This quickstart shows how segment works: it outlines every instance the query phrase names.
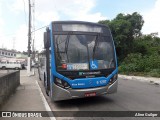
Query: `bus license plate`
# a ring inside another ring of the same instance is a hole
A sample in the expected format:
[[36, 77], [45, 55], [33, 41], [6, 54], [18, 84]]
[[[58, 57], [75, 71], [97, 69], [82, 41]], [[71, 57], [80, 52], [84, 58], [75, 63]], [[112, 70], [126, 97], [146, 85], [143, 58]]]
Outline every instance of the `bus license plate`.
[[93, 92], [89, 93], [85, 93], [85, 97], [87, 97], [96, 96], [96, 92]]

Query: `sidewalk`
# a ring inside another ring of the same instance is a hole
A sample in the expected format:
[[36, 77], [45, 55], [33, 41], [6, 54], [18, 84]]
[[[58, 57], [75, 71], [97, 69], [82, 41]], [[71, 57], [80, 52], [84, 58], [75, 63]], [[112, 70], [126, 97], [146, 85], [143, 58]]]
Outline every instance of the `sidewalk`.
[[155, 84], [158, 84], [156, 85], [160, 84], [160, 78], [150, 77], [134, 76], [120, 75], [119, 73], [118, 77], [122, 79], [129, 80], [137, 80], [143, 82], [147, 82]]
[[[46, 104], [43, 97], [42, 93], [37, 81], [38, 78], [37, 75], [28, 77], [27, 75], [27, 71], [25, 70], [21, 70], [20, 77], [20, 85], [17, 89], [15, 93], [12, 96], [11, 95], [9, 99], [2, 108], [1, 111], [49, 111], [49, 109], [47, 109]], [[50, 120], [49, 116], [48, 118], [42, 117], [43, 118], [38, 117], [40, 118], [2, 118], [4, 119], [0, 118], [0, 119], [4, 120], [8, 119], [15, 120], [21, 120], [25, 119], [30, 120]]]

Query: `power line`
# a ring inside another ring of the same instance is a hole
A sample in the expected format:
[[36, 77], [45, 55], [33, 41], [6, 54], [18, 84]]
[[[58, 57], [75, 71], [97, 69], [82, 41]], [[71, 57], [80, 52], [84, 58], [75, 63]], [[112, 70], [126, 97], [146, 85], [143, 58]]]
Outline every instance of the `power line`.
[[[5, 36], [10, 37], [16, 36], [14, 35], [17, 33], [8, 33], [6, 34], [4, 35], [6, 36], [2, 35], [4, 36], [0, 36], [0, 38], [4, 38]], [[50, 25], [45, 25], [45, 26], [38, 28], [31, 32], [32, 33], [40, 30], [49, 26]], [[28, 35], [27, 34], [27, 36], [28, 36]]]
[[[8, 33], [6, 34], [5, 35], [5, 36], [0, 36], [0, 38], [2, 38], [6, 36], [9, 37], [11, 37], [15, 36], [16, 33]], [[40, 30], [49, 26], [50, 25], [45, 25], [45, 26], [38, 28], [35, 30], [30, 33], [32, 33]], [[28, 36], [28, 35], [27, 34], [27, 36]]]
[[33, 31], [32, 32], [32, 33], [42, 29], [48, 27], [50, 25], [46, 25], [46, 26], [41, 27]]

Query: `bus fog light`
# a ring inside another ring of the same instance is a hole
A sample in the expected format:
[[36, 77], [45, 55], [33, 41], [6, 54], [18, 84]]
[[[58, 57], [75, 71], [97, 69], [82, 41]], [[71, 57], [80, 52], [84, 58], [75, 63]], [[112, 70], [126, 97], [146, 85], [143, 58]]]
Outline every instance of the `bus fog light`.
[[115, 74], [110, 80], [110, 84], [114, 83], [117, 79], [118, 78], [118, 74]]
[[65, 89], [70, 88], [69, 84], [68, 83], [64, 81], [63, 84], [64, 88], [67, 88]]
[[61, 84], [62, 84], [62, 81], [60, 79], [56, 78], [55, 81], [56, 83]]

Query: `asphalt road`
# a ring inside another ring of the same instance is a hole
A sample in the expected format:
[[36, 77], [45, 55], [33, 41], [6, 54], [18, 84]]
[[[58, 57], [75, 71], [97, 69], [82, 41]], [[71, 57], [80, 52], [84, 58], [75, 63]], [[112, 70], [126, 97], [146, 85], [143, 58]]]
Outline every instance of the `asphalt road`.
[[[44, 91], [44, 87], [42, 87], [42, 82], [39, 82], [39, 83], [46, 98], [48, 103], [50, 106], [52, 111], [160, 111], [160, 86], [145, 82], [142, 82], [134, 80], [124, 80], [119, 78], [119, 82], [118, 91], [116, 94], [112, 94], [108, 95], [100, 96], [95, 97], [78, 99], [62, 101], [58, 102], [51, 102], [50, 98], [49, 97], [45, 95]], [[56, 118], [59, 119], [68, 120], [76, 119], [80, 120], [84, 119], [91, 120], [117, 120], [117, 119], [116, 117], [78, 117], [74, 118], [72, 117], [70, 118]], [[119, 117], [121, 118], [117, 118], [121, 120], [160, 120], [160, 117], [155, 118], [151, 117], [145, 118], [147, 117]]]

